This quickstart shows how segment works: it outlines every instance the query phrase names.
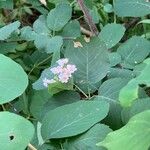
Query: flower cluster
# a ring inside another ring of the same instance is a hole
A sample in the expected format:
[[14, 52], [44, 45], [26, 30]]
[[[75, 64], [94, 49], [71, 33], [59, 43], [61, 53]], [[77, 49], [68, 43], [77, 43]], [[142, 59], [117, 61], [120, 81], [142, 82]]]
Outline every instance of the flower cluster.
[[66, 58], [62, 59], [59, 59], [57, 62], [58, 66], [51, 68], [50, 70], [54, 75], [54, 79], [50, 79], [44, 78], [43, 81], [43, 85], [46, 87], [48, 87], [48, 84], [51, 84], [57, 82], [55, 81], [60, 81], [62, 83], [67, 83], [72, 76], [72, 75], [77, 69], [75, 65], [69, 64], [69, 60]]

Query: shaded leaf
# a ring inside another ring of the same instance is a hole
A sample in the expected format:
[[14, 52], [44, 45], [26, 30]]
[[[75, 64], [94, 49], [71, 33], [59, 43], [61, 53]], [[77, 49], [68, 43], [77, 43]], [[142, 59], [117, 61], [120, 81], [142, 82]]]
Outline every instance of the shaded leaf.
[[70, 62], [71, 62], [76, 65], [77, 69], [77, 70], [74, 74], [74, 79], [77, 85], [79, 86], [86, 85], [86, 89], [89, 91], [90, 88], [89, 87], [94, 84], [98, 82], [105, 77], [108, 72], [110, 66], [109, 65], [108, 54], [107, 49], [105, 45], [100, 39], [95, 37], [94, 39], [93, 37], [89, 43], [87, 43], [83, 40], [82, 42], [81, 40], [82, 47], [77, 47], [77, 48], [73, 46], [73, 42], [70, 42], [67, 47], [65, 53], [65, 57], [68, 58], [69, 58]]
[[42, 126], [41, 130], [42, 136], [44, 140], [55, 138], [60, 138], [72, 136], [77, 135], [86, 131], [87, 130], [95, 124], [105, 118], [107, 114], [109, 109], [109, 105], [106, 102], [102, 101], [81, 101], [79, 102], [78, 102], [62, 106], [48, 112], [45, 116], [42, 122]]
[[47, 17], [47, 24], [50, 29], [54, 31], [58, 31], [62, 29], [67, 22], [71, 19], [72, 14], [72, 10], [70, 6], [71, 5], [60, 3], [62, 4], [58, 4], [53, 10], [51, 10]]
[[104, 41], [108, 49], [112, 48], [114, 46], [118, 43], [119, 43], [119, 42], [123, 36], [125, 32], [125, 27], [123, 25], [119, 24], [111, 23], [112, 24], [107, 24], [107, 25], [103, 27], [99, 35], [99, 38]]
[[141, 62], [149, 55], [150, 51], [150, 42], [145, 39], [141, 37], [135, 36], [134, 36], [128, 40], [118, 48], [117, 52], [119, 53], [124, 61], [124, 63], [127, 63], [135, 65]]
[[150, 59], [147, 59], [143, 62], [146, 64], [147, 64], [145, 68], [142, 70], [140, 75], [133, 79], [129, 81], [127, 85], [121, 89], [119, 96], [119, 100], [122, 106], [127, 107], [131, 106], [132, 102], [138, 98], [138, 92], [139, 86], [140, 84], [144, 84], [148, 86], [150, 85], [149, 70], [150, 72]]
[[105, 150], [104, 148], [96, 146], [96, 143], [100, 141], [101, 139], [101, 141], [105, 138], [108, 133], [112, 131], [108, 126], [101, 124], [97, 124], [94, 126], [85, 133], [81, 134], [81, 135], [68, 139], [65, 149], [68, 150], [75, 150], [79, 149], [86, 150]]
[[137, 150], [148, 150], [148, 149], [150, 145], [150, 124], [150, 110], [146, 110], [148, 111], [145, 111], [136, 115], [130, 119], [130, 121], [122, 128], [116, 131], [109, 133], [106, 138], [105, 138], [103, 142], [101, 142], [97, 145], [102, 146], [103, 146], [107, 148], [109, 150], [120, 150], [118, 149], [124, 150], [128, 150], [132, 149]]
[[146, 0], [118, 0], [115, 2], [114, 9], [116, 14], [121, 17], [140, 17], [148, 15], [150, 12], [150, 2]]
[[20, 24], [20, 23], [21, 22], [17, 21], [15, 22], [14, 22], [10, 24], [3, 26], [5, 27], [0, 28], [0, 40], [6, 40], [13, 32], [19, 28]]

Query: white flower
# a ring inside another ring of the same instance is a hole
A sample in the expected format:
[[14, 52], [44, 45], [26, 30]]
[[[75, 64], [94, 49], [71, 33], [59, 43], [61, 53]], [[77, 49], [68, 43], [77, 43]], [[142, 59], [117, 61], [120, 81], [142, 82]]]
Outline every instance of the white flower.
[[60, 66], [56, 66], [58, 67], [54, 67], [49, 70], [51, 70], [53, 74], [58, 74], [62, 72], [62, 67]]
[[57, 77], [59, 77], [59, 81], [63, 83], [67, 83], [69, 80], [69, 76], [65, 74], [61, 74]]
[[65, 59], [59, 59], [57, 62], [58, 66], [51, 68], [50, 67], [50, 71], [54, 74], [54, 79], [48, 80], [50, 79], [44, 78], [43, 81], [43, 85], [46, 87], [48, 87], [48, 84], [54, 83], [58, 81], [62, 82], [60, 83], [65, 83], [69, 82], [69, 80], [72, 76], [72, 75], [77, 69], [75, 65], [69, 64], [68, 65], [69, 59], [67, 58], [63, 58]]
[[48, 87], [48, 85], [56, 82], [54, 79], [50, 79], [50, 80], [46, 78], [44, 78], [43, 81], [43, 85], [46, 87]]
[[62, 66], [66, 65], [69, 61], [69, 59], [67, 58], [63, 58], [65, 59], [60, 59], [56, 62], [61, 66]]
[[77, 69], [75, 65], [69, 65], [71, 64], [67, 65], [67, 68], [70, 73], [74, 73]]
[[46, 6], [47, 5], [46, 0], [39, 0], [42, 4]]

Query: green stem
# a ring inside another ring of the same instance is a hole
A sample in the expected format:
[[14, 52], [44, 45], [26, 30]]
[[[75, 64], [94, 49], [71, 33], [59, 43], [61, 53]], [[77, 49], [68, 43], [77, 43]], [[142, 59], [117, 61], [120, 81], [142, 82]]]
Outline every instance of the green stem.
[[6, 109], [4, 105], [2, 103], [1, 107], [2, 106], [3, 111], [6, 111]]
[[75, 84], [74, 84], [77, 89], [88, 99], [89, 99], [88, 95], [81, 89]]
[[52, 57], [52, 55], [49, 56], [45, 59], [40, 62], [36, 65], [33, 66], [33, 67], [28, 74], [28, 77], [33, 71], [33, 70], [44, 63]]
[[[115, 14], [115, 11], [114, 13], [114, 23], [117, 23], [117, 18]], [[113, 6], [114, 8], [115, 1], [116, 0], [113, 0]]]

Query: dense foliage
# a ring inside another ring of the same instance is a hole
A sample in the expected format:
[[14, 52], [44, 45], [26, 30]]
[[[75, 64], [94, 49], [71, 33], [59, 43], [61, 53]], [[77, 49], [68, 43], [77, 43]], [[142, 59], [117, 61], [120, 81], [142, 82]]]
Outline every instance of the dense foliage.
[[150, 59], [150, 0], [46, 0], [1, 0], [0, 3], [0, 109], [0, 149], [7, 150], [78, 150], [146, 150], [150, 149]]

